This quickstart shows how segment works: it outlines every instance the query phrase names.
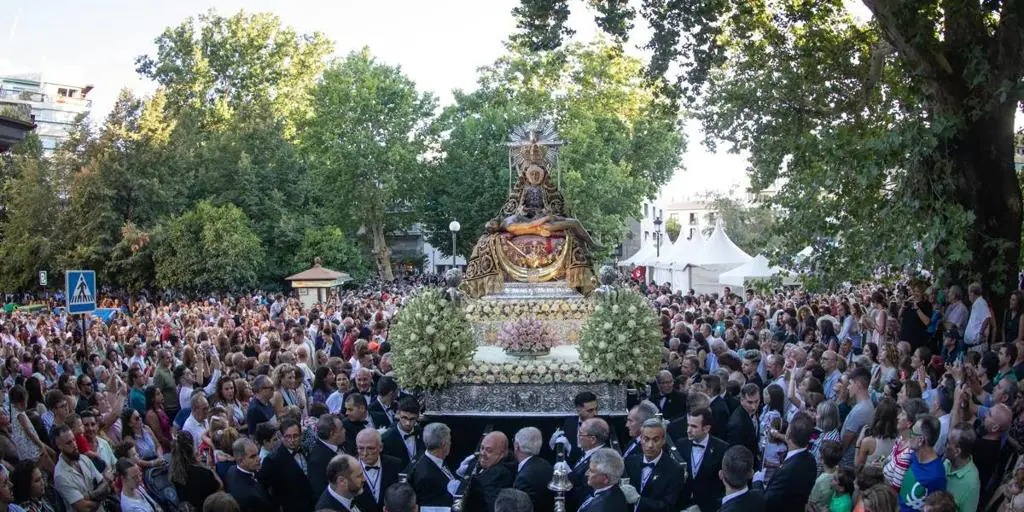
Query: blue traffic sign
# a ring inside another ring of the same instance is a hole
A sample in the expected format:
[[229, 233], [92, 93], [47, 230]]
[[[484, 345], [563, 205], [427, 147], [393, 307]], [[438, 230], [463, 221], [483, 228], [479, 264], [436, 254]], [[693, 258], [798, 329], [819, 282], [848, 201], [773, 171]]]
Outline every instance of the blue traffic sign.
[[67, 311], [71, 314], [75, 314], [90, 313], [96, 309], [96, 285], [95, 272], [88, 270], [69, 270], [65, 272], [65, 291]]

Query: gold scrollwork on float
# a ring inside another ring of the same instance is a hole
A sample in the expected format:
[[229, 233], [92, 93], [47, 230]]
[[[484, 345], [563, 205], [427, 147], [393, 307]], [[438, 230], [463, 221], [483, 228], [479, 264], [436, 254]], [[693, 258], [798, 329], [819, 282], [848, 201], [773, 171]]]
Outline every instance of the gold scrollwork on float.
[[[543, 282], [565, 278], [566, 262], [568, 255], [572, 253], [572, 237], [567, 237], [554, 254], [545, 257], [533, 252], [525, 252], [512, 241], [503, 238], [502, 246], [496, 252], [499, 265], [505, 273], [515, 281], [524, 282]], [[509, 255], [509, 251], [514, 251], [521, 255], [526, 265], [516, 264]]]

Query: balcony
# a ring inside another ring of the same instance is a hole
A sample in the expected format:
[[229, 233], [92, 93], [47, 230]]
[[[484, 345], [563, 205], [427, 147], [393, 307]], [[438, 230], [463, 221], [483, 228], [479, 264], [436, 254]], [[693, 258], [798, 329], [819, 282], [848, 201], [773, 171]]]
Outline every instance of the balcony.
[[61, 96], [52, 96], [40, 92], [6, 89], [0, 89], [0, 101], [13, 102], [48, 103], [73, 105], [79, 107], [91, 108], [92, 100], [85, 98], [80, 98]]

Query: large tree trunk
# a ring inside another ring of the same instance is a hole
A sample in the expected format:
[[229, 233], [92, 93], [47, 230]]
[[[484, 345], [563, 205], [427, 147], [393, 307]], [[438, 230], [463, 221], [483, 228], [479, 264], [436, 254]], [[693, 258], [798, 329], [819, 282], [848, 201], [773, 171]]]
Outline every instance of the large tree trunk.
[[991, 115], [976, 120], [964, 128], [955, 139], [950, 141], [948, 154], [957, 173], [957, 200], [965, 210], [974, 212], [975, 217], [971, 231], [967, 235], [967, 242], [972, 258], [968, 267], [955, 270], [959, 275], [950, 276], [964, 285], [976, 280], [981, 282], [996, 313], [996, 325], [1001, 329], [1002, 314], [1007, 305], [1009, 292], [1017, 289], [1022, 225], [1022, 197], [1014, 162], [1014, 118], [1016, 110], [1015, 102], [1007, 102], [1002, 106], [993, 109]]
[[382, 279], [388, 282], [394, 281], [394, 275], [391, 267], [390, 250], [387, 244], [384, 231], [384, 221], [371, 212], [370, 227], [371, 234], [373, 241], [373, 252], [379, 275]]

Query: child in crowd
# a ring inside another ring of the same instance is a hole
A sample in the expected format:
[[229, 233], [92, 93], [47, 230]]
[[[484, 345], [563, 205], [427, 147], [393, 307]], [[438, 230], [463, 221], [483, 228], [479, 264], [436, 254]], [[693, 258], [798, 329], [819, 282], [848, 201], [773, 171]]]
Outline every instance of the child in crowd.
[[829, 506], [829, 512], [851, 512], [853, 508], [853, 502], [852, 495], [854, 488], [854, 471], [850, 468], [842, 468], [835, 470], [831, 484], [833, 492]]
[[823, 470], [818, 476], [816, 480], [809, 499], [809, 505], [814, 506], [816, 510], [823, 511], [829, 510], [831, 501], [833, 494], [832, 483], [833, 477], [837, 471], [843, 454], [842, 447], [838, 442], [831, 440], [823, 440], [820, 445], [819, 451], [821, 458]]

